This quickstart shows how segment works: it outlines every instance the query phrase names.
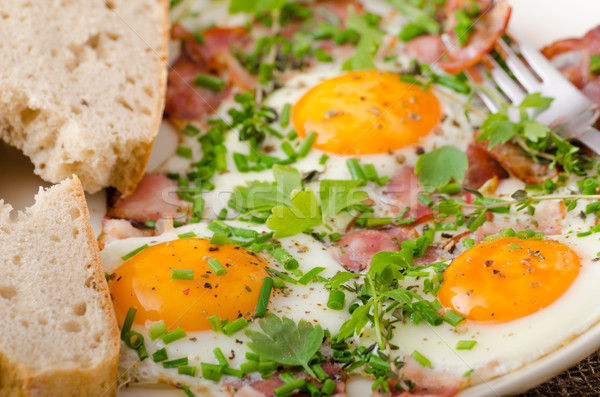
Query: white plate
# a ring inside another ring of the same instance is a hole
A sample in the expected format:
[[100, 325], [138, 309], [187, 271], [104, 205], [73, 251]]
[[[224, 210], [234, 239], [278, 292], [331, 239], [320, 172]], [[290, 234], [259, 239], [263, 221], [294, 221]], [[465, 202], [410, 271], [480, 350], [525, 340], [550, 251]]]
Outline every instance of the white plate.
[[[574, 36], [580, 36], [592, 27], [600, 23], [600, 1], [594, 0], [510, 0], [514, 8], [510, 28], [533, 44], [539, 47], [546, 45], [557, 39]], [[558, 374], [600, 348], [600, 324], [597, 324], [585, 333], [558, 350], [517, 371], [496, 379], [462, 391], [458, 396], [465, 397], [476, 397], [506, 395], [521, 393]], [[33, 168], [29, 161], [17, 151], [0, 142], [0, 182], [0, 197], [17, 209], [22, 209], [34, 203], [33, 196], [41, 186], [50, 186], [33, 173]], [[105, 199], [103, 193], [87, 196], [90, 209], [92, 226], [98, 234], [102, 218], [105, 211]], [[119, 393], [119, 397], [148, 396], [164, 397], [171, 396], [184, 396], [184, 392], [164, 389], [128, 388]], [[175, 142], [168, 131], [161, 131], [161, 144], [156, 147], [174, 149]], [[351, 386], [348, 393], [350, 397], [364, 396], [364, 389]], [[152, 165], [156, 165], [164, 153], [153, 153]]]

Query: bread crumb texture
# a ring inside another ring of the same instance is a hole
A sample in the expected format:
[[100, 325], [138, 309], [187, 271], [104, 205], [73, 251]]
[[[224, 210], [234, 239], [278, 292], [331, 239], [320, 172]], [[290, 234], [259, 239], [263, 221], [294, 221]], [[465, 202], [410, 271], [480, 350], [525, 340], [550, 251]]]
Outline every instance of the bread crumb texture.
[[44, 191], [40, 189], [33, 206], [19, 213], [16, 220], [10, 220], [11, 207], [0, 200], [0, 316], [3, 322], [0, 337], [0, 396], [109, 396], [115, 393], [119, 345], [119, 333], [100, 259], [98, 247], [92, 230], [88, 223], [89, 216], [81, 183], [74, 177]]
[[36, 172], [45, 180], [56, 183], [75, 173], [79, 176], [86, 191], [93, 193], [106, 186], [113, 186], [126, 194], [131, 193], [141, 178], [161, 121], [166, 83], [166, 58], [168, 34], [168, 5], [166, 0], [18, 0], [0, 2], [0, 58], [4, 61], [0, 71], [0, 138], [22, 150], [34, 163]]

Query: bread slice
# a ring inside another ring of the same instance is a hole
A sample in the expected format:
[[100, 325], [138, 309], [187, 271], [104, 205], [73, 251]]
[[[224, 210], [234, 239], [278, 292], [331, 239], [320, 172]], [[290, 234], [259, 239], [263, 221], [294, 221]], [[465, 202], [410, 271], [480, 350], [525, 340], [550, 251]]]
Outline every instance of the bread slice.
[[40, 189], [34, 205], [19, 213], [16, 220], [10, 220], [11, 206], [0, 201], [0, 312], [0, 396], [109, 396], [115, 393], [119, 346], [119, 333], [100, 259], [98, 247], [92, 230], [88, 223], [89, 215], [80, 181], [75, 176], [46, 190]]
[[166, 86], [166, 60], [168, 40], [168, 0], [17, 0], [0, 2], [0, 138], [22, 150], [34, 162], [36, 174], [55, 184], [75, 173], [79, 176], [86, 191], [93, 193], [106, 186], [113, 186], [126, 195], [131, 193], [141, 178], [160, 124]]

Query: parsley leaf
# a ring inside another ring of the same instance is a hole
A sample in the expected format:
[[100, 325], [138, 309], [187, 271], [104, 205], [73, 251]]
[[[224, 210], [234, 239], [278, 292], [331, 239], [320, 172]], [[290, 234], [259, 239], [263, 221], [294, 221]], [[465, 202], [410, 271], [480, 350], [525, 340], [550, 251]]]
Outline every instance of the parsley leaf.
[[229, 13], [232, 14], [243, 12], [252, 13], [262, 13], [272, 11], [278, 9], [282, 9], [287, 2], [284, 0], [232, 0], [229, 9]]
[[264, 319], [258, 322], [264, 333], [247, 329], [246, 334], [252, 341], [247, 343], [249, 348], [263, 358], [269, 359], [280, 364], [294, 366], [302, 366], [309, 375], [316, 378], [315, 374], [309, 365], [309, 361], [318, 350], [322, 343], [324, 335], [324, 332], [320, 325], [314, 325], [304, 320], [300, 320], [297, 326], [291, 319], [285, 317], [280, 318], [273, 314], [267, 314]]
[[[272, 170], [276, 181], [277, 191], [281, 194], [283, 198], [289, 198], [294, 190], [302, 189], [302, 180], [298, 170], [294, 168], [287, 168], [282, 166], [276, 165]], [[285, 201], [283, 199], [279, 201]]]
[[482, 133], [475, 140], [484, 140], [489, 139], [489, 149], [501, 143], [505, 143], [515, 136], [516, 131], [515, 124], [511, 122], [506, 114], [502, 113], [498, 113], [494, 114], [491, 114], [484, 122], [481, 127]]
[[373, 60], [378, 49], [382, 42], [384, 34], [368, 19], [367, 15], [357, 15], [354, 10], [350, 9], [346, 23], [348, 28], [360, 33], [360, 40], [357, 46], [355, 54], [343, 63], [342, 70], [366, 70], [375, 68]]
[[464, 152], [453, 146], [444, 146], [429, 153], [421, 155], [416, 163], [415, 172], [418, 176], [418, 180], [424, 187], [425, 191], [432, 191], [439, 187], [447, 184], [453, 180], [458, 183], [463, 182], [468, 165], [468, 160]]
[[424, 33], [435, 35], [439, 33], [441, 29], [439, 23], [434, 18], [435, 9], [428, 8], [430, 9], [416, 7], [405, 0], [386, 0], [389, 3], [407, 17], [412, 28], [421, 30]]
[[273, 208], [272, 213], [267, 220], [266, 225], [275, 232], [274, 237], [277, 238], [293, 236], [322, 223], [320, 210], [315, 193], [310, 189], [300, 191], [296, 191], [292, 194], [290, 206], [281, 205]]
[[534, 108], [533, 118], [534, 118], [549, 108], [554, 98], [546, 97], [542, 97], [541, 93], [534, 93], [526, 95], [523, 100], [519, 106], [519, 109]]
[[323, 180], [320, 185], [320, 195], [322, 212], [323, 218], [328, 218], [333, 216], [347, 208], [357, 204], [361, 204], [369, 195], [365, 192], [360, 190], [356, 190], [362, 182], [358, 180]]
[[370, 320], [368, 315], [373, 302], [370, 302], [358, 307], [353, 311], [350, 319], [343, 323], [338, 333], [334, 339], [337, 342], [344, 340], [351, 337], [356, 334], [360, 334], [360, 333]]

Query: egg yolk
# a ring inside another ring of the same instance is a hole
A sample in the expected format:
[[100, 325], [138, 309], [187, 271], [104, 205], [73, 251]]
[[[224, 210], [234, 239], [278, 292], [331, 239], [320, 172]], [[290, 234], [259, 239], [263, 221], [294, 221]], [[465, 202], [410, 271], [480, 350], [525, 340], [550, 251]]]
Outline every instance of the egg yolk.
[[[141, 325], [163, 320], [169, 330], [180, 326], [186, 331], [197, 331], [211, 329], [208, 318], [216, 314], [222, 320], [227, 319], [232, 321], [241, 316], [248, 317], [254, 312], [264, 278], [266, 277], [265, 262], [254, 253], [234, 245], [214, 245], [205, 239], [191, 238], [167, 242], [152, 246], [134, 256], [117, 269], [109, 284], [115, 310], [121, 324], [130, 307], [137, 309], [134, 323]], [[172, 279], [172, 269], [193, 270], [193, 280]], [[217, 276], [209, 266], [207, 261], [212, 258], [217, 259], [227, 271], [223, 276]]]
[[349, 73], [323, 82], [310, 90], [293, 106], [292, 117], [293, 125], [302, 138], [312, 131], [317, 133], [316, 147], [321, 150], [333, 153], [355, 155], [383, 153], [396, 150], [415, 143], [431, 132], [440, 119], [440, 106], [436, 97], [430, 90], [400, 81], [399, 76], [395, 74], [371, 71]]
[[580, 259], [572, 249], [556, 241], [510, 238], [501, 238], [494, 241], [484, 242], [457, 256], [444, 273], [444, 278], [437, 295], [440, 302], [447, 308], [451, 308], [471, 320], [483, 322], [504, 322], [520, 318], [535, 312], [551, 304], [567, 290], [578, 274], [580, 267]]

